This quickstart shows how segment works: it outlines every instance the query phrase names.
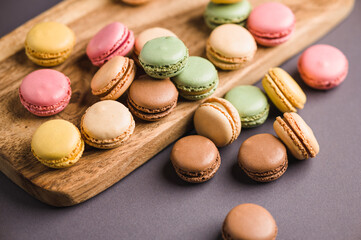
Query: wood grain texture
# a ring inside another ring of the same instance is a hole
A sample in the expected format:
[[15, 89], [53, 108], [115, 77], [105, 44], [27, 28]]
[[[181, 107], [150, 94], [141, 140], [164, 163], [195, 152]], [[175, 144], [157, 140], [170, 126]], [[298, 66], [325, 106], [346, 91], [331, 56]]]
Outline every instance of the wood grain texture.
[[[56, 206], [70, 206], [84, 201], [103, 191], [130, 173], [183, 134], [190, 128], [193, 112], [201, 102], [189, 102], [181, 99], [173, 113], [159, 122], [147, 123], [137, 120], [134, 134], [124, 146], [111, 150], [98, 150], [87, 146], [82, 159], [70, 169], [52, 170], [40, 164], [31, 154], [30, 145], [32, 135], [38, 126], [48, 120], [58, 118], [66, 119], [79, 126], [80, 119], [87, 107], [99, 100], [90, 93], [90, 81], [97, 68], [91, 65], [85, 54], [86, 45], [91, 37], [101, 28], [112, 21], [121, 21], [137, 34], [144, 29], [155, 26], [168, 28], [176, 33], [190, 49], [190, 54], [205, 57], [205, 43], [210, 31], [205, 25], [202, 16], [203, 11], [208, 0], [155, 0], [148, 4], [136, 7], [128, 6], [118, 1], [102, 0], [66, 0], [49, 10], [21, 26], [0, 40], [0, 77], [1, 81], [0, 98], [0, 109], [2, 113], [0, 119], [0, 170], [22, 188], [43, 202]], [[33, 24], [47, 20], [59, 21], [68, 24], [74, 31], [77, 37], [77, 43], [71, 57], [63, 64], [53, 69], [61, 71], [71, 79], [73, 92], [69, 106], [55, 117], [39, 118], [27, 112], [20, 102], [18, 96], [18, 88], [24, 76], [39, 68], [27, 59], [24, 52], [23, 45], [27, 32]], [[354, 0], [283, 0], [293, 10], [297, 20], [295, 33], [291, 40], [280, 46], [273, 48], [259, 48], [252, 63], [240, 70], [229, 72], [219, 71], [220, 83], [215, 95], [222, 96], [232, 87], [239, 84], [252, 84], [259, 80], [269, 67], [277, 66], [325, 34], [349, 14], [353, 6]], [[263, 0], [251, 0], [253, 7], [265, 1]]]

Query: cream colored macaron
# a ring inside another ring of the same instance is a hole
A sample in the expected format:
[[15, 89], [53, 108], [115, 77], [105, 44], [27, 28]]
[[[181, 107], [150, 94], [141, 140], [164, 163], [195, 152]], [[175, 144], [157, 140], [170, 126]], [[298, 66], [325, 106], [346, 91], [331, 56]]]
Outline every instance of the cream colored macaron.
[[224, 70], [233, 70], [241, 68], [244, 64], [252, 60], [254, 56], [257, 49], [256, 42], [253, 37], [248, 30], [241, 26], [234, 24], [224, 24], [214, 29], [211, 34], [207, 42], [206, 47], [206, 53], [209, 60], [216, 66]]
[[96, 148], [107, 149], [118, 147], [128, 139], [132, 135], [135, 125], [134, 119], [128, 109], [122, 104], [113, 100], [105, 100], [96, 103], [87, 109], [81, 120], [81, 132], [86, 143]]
[[207, 99], [204, 103], [199, 106], [194, 115], [194, 125], [197, 133], [210, 139], [214, 142], [216, 146], [221, 147], [227, 145], [231, 143], [238, 138], [241, 131], [241, 121], [238, 112], [232, 104], [226, 100], [221, 98], [214, 97]]

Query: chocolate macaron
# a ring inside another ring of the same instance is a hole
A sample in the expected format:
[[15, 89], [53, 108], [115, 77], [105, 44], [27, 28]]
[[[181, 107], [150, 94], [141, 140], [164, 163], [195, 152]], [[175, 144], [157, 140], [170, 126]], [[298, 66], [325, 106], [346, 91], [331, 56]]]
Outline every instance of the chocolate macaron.
[[128, 106], [130, 110], [134, 115], [143, 120], [148, 121], [156, 121], [161, 119], [170, 114], [177, 104], [178, 92], [176, 88], [172, 82], [169, 78], [160, 80], [158, 79], [154, 79], [146, 75], [143, 75], [138, 79], [133, 82], [129, 90], [128, 95]]
[[264, 240], [272, 240], [276, 239], [277, 234], [278, 230], [276, 223], [272, 215], [264, 208], [256, 204], [250, 203], [244, 203], [246, 204], [241, 204], [233, 208], [227, 215], [224, 221], [222, 229], [222, 236], [224, 240], [231, 240], [235, 239], [240, 240], [247, 240], [251, 239]]
[[256, 181], [261, 182], [269, 182], [277, 179], [283, 175], [286, 170], [288, 166], [287, 152], [285, 147], [282, 142], [272, 135], [270, 134], [258, 134], [249, 138], [243, 142], [240, 148], [238, 156], [238, 161], [239, 165], [246, 174], [251, 178]]
[[221, 160], [218, 149], [212, 141], [205, 137], [197, 135], [190, 135], [182, 138], [175, 143], [171, 152], [170, 158], [173, 165], [178, 176], [182, 179], [188, 182], [195, 183], [205, 182], [213, 177], [219, 168], [221, 163]]

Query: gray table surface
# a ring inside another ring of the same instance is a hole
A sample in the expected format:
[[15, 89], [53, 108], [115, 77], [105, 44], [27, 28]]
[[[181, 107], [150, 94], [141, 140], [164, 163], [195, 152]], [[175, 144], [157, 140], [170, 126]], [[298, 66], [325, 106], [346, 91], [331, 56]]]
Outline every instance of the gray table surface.
[[[0, 239], [172, 239], [221, 239], [220, 230], [224, 218], [231, 208], [242, 203], [250, 202], [262, 205], [271, 212], [277, 223], [279, 230], [278, 239], [356, 239], [361, 239], [361, 161], [359, 154], [361, 135], [360, 119], [361, 115], [361, 79], [361, 50], [360, 46], [361, 32], [361, 1], [357, 0], [354, 10], [347, 19], [318, 42], [335, 46], [344, 52], [349, 60], [349, 75], [342, 85], [330, 91], [318, 91], [310, 89], [301, 82], [296, 66], [299, 55], [287, 61], [281, 66], [295, 77], [307, 94], [308, 100], [304, 108], [299, 113], [313, 129], [321, 147], [321, 151], [317, 158], [301, 161], [290, 158], [289, 168], [280, 179], [272, 183], [260, 184], [249, 180], [241, 171], [236, 163], [239, 147], [243, 141], [254, 134], [263, 133], [274, 133], [272, 127], [273, 120], [279, 113], [273, 107], [266, 124], [254, 129], [243, 129], [239, 138], [231, 145], [220, 149], [222, 164], [216, 176], [210, 181], [202, 184], [192, 185], [181, 181], [176, 175], [168, 159], [172, 145], [165, 149], [147, 163], [115, 185], [97, 196], [77, 206], [64, 208], [51, 207], [33, 198], [12, 182], [0, 172]], [[58, 0], [19, 0], [15, 1], [0, 1], [0, 37], [60, 1]]]

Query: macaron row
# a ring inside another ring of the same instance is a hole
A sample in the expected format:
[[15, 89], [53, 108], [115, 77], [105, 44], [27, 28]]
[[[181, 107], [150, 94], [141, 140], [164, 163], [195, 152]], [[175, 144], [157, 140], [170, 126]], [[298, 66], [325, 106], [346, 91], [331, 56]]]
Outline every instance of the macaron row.
[[233, 24], [247, 28], [250, 32], [258, 44], [263, 46], [270, 47], [279, 45], [287, 41], [293, 34], [295, 27], [295, 17], [291, 9], [283, 4], [278, 2], [268, 2], [259, 5], [252, 10], [252, 6], [248, 0], [211, 0], [207, 6], [204, 13], [204, 17], [206, 24], [209, 28], [214, 29], [224, 24]]
[[[170, 159], [177, 174], [180, 178], [188, 182], [195, 183], [205, 182], [214, 176], [218, 170], [221, 164], [221, 158], [217, 147], [232, 143], [239, 136], [241, 125], [237, 112], [227, 100], [219, 98], [210, 98], [198, 108], [194, 116], [194, 123], [196, 131], [198, 135], [192, 135], [181, 138], [175, 143], [171, 152]], [[252, 179], [259, 182], [268, 182], [276, 180], [284, 174], [288, 166], [288, 159], [286, 147], [295, 158], [301, 160], [315, 157], [319, 152], [319, 145], [314, 135], [312, 130], [304, 120], [296, 113], [284, 113], [283, 117], [277, 117], [273, 124], [274, 130], [278, 138], [270, 134], [257, 134], [247, 139], [241, 144], [238, 155], [238, 164], [243, 171]]]

